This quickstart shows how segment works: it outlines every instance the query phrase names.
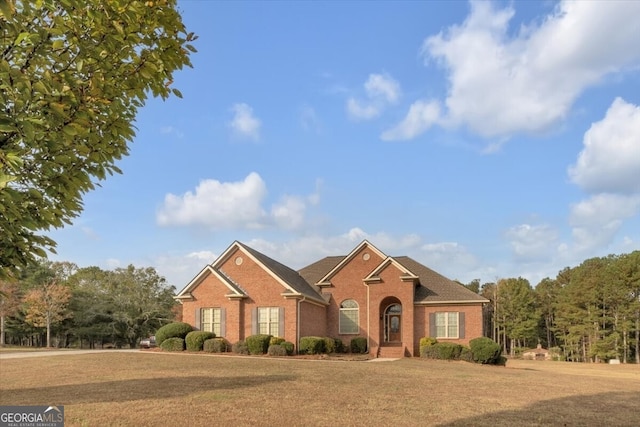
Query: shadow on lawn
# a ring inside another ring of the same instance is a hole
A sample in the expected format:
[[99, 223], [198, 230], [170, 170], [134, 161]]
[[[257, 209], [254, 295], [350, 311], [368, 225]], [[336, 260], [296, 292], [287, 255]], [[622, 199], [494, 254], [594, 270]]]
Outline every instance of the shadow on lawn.
[[[519, 410], [510, 410], [485, 413], [477, 416], [465, 418], [451, 423], [438, 424], [442, 427], [492, 426], [510, 426], [526, 424], [528, 426], [599, 426], [610, 425], [635, 427], [639, 425], [640, 420], [638, 411], [640, 399], [640, 392], [616, 392], [576, 396], [564, 398], [540, 401]], [[544, 390], [532, 390], [531, 393], [544, 393]]]
[[295, 375], [265, 375], [263, 376], [241, 376], [213, 378], [209, 376], [196, 376], [190, 377], [138, 379], [80, 384], [52, 386], [3, 391], [2, 400], [13, 405], [30, 405], [37, 401], [68, 405], [84, 403], [113, 402], [122, 402], [136, 400], [182, 397], [190, 394], [207, 391], [229, 390], [295, 380]]

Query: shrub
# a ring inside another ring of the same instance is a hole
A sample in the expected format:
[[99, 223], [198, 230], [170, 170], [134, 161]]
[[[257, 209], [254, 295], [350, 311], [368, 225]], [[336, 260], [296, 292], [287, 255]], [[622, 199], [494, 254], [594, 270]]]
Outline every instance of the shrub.
[[419, 346], [421, 347], [426, 346], [430, 346], [437, 343], [438, 342], [436, 338], [430, 337], [423, 337], [420, 339]]
[[211, 332], [201, 331], [191, 331], [186, 335], [185, 339], [186, 347], [187, 351], [202, 351], [203, 347], [204, 341], [208, 339], [215, 338], [215, 334]]
[[351, 340], [350, 345], [350, 350], [352, 353], [365, 354], [367, 351], [367, 339], [363, 337], [356, 337]]
[[446, 342], [438, 343], [429, 346], [422, 346], [420, 350], [421, 350], [421, 357], [433, 359], [448, 360], [459, 360], [462, 352], [463, 347], [459, 344]]
[[487, 337], [480, 337], [471, 340], [469, 344], [475, 362], [483, 364], [497, 364], [500, 362], [501, 348], [499, 344]]
[[272, 337], [270, 340], [269, 344], [272, 345], [279, 345], [286, 341], [284, 340], [286, 339], [279, 337]]
[[285, 348], [287, 355], [291, 356], [292, 354], [293, 356], [295, 347], [293, 343], [286, 341], [280, 344], [283, 348]]
[[283, 346], [279, 344], [273, 344], [269, 346], [267, 353], [270, 356], [277, 356], [281, 357], [283, 356], [287, 356], [287, 351], [284, 346]]
[[156, 339], [156, 343], [159, 347], [163, 341], [169, 338], [180, 338], [184, 339], [188, 333], [192, 331], [193, 327], [187, 323], [181, 322], [174, 322], [166, 325], [162, 327], [157, 330], [155, 335]]
[[252, 335], [246, 338], [246, 343], [248, 348], [249, 354], [255, 355], [267, 353], [270, 342], [272, 336], [264, 334], [255, 334], [257, 335]]
[[223, 338], [211, 338], [204, 341], [203, 346], [203, 351], [213, 353], [221, 353], [229, 351], [230, 346], [227, 340]]
[[238, 354], [249, 354], [249, 352], [248, 347], [245, 341], [241, 340], [232, 345], [232, 352]]
[[185, 348], [185, 340], [181, 338], [175, 337], [171, 337], [173, 338], [168, 338], [162, 341], [162, 344], [160, 345], [161, 349], [165, 351], [176, 352], [182, 352]]
[[338, 353], [345, 353], [347, 352], [347, 348], [346, 347], [340, 338], [334, 338], [335, 346], [335, 352]]
[[[325, 344], [324, 345], [324, 350], [327, 354], [336, 353], [338, 352], [338, 342], [339, 340], [329, 337], [324, 337], [323, 339]], [[341, 340], [340, 343], [341, 345]]]
[[324, 338], [320, 337], [310, 336], [300, 338], [300, 344], [298, 350], [299, 354], [320, 354], [325, 352], [325, 343]]
[[463, 346], [461, 350], [460, 356], [459, 358], [460, 360], [472, 363], [474, 362], [473, 358], [473, 354], [470, 349], [471, 348], [465, 347]]

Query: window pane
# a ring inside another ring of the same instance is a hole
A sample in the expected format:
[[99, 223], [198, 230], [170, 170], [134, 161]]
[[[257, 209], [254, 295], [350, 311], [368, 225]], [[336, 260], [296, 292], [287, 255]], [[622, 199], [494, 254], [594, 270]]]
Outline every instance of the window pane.
[[437, 312], [435, 317], [436, 321], [436, 336], [442, 338], [447, 337], [446, 318], [446, 313], [442, 312]]
[[340, 333], [348, 334], [349, 333], [359, 333], [358, 320], [358, 309], [340, 309]]
[[458, 336], [458, 313], [456, 312], [451, 312], [449, 313], [448, 314], [448, 334], [447, 336], [451, 338], [457, 338]]

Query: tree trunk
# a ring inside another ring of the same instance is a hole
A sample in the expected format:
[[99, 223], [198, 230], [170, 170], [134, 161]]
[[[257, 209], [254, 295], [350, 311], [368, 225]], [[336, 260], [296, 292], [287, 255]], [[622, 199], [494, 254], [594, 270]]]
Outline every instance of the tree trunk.
[[50, 317], [47, 312], [46, 323], [46, 347], [49, 348], [51, 347], [50, 343], [51, 327]]
[[3, 347], [5, 344], [5, 318], [4, 316], [0, 316], [0, 347]]

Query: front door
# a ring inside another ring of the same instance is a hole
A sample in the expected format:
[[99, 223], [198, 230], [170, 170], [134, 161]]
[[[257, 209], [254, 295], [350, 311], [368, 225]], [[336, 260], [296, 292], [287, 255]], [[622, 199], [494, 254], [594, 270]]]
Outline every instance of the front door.
[[385, 309], [384, 318], [384, 327], [385, 337], [384, 341], [389, 343], [398, 342], [402, 342], [401, 323], [402, 310], [400, 304], [392, 304]]

